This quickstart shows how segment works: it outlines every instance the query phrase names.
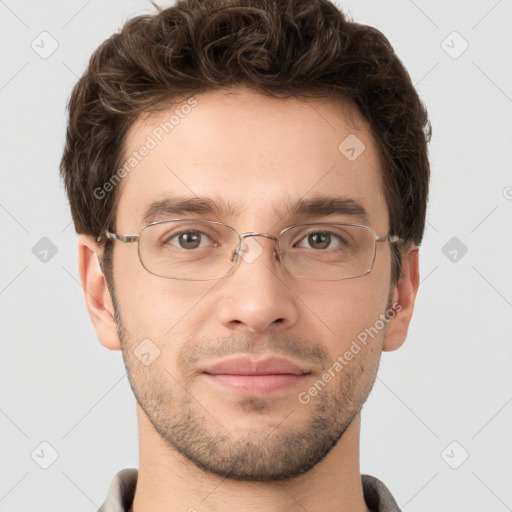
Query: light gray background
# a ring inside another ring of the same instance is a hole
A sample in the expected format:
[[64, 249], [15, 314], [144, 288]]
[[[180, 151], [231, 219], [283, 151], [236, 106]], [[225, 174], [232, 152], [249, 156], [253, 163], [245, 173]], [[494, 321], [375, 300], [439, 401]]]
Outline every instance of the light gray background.
[[[383, 355], [379, 377], [363, 414], [361, 470], [383, 479], [405, 511], [499, 512], [512, 509], [512, 388], [511, 384], [512, 282], [512, 151], [512, 30], [512, 1], [345, 0], [340, 5], [358, 21], [376, 26], [385, 33], [406, 65], [430, 113], [434, 133], [431, 146], [432, 182], [427, 228], [421, 254], [421, 284], [408, 341], [400, 350]], [[0, 372], [0, 511], [61, 511], [94, 512], [102, 502], [111, 479], [120, 468], [138, 466], [135, 406], [119, 352], [111, 352], [99, 345], [87, 315], [77, 275], [76, 237], [58, 171], [65, 131], [65, 106], [72, 88], [94, 49], [130, 16], [154, 10], [144, 1], [74, 0], [47, 2], [0, 0], [1, 71], [0, 76], [1, 156], [0, 214], [3, 246], [0, 272], [1, 341]], [[45, 256], [32, 249], [44, 236], [51, 240], [58, 252]], [[45, 59], [39, 53], [50, 51], [53, 38], [59, 47]], [[47, 470], [40, 467], [51, 462], [53, 449], [59, 456]]]

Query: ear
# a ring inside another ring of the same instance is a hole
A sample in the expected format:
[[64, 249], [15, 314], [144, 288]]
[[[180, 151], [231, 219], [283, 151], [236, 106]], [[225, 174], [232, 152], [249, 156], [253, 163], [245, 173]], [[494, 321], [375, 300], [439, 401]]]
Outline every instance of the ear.
[[102, 249], [94, 239], [90, 236], [80, 235], [78, 245], [78, 258], [80, 279], [84, 292], [85, 299], [90, 318], [95, 328], [97, 336], [101, 343], [107, 348], [114, 350], [121, 350], [121, 342], [118, 334], [117, 325], [114, 320], [114, 310], [111, 298], [105, 278], [100, 264], [100, 260], [102, 253]]
[[383, 351], [392, 351], [398, 349], [405, 341], [412, 316], [419, 282], [419, 252], [418, 247], [413, 246], [405, 250], [401, 253], [402, 265], [402, 277], [398, 282], [394, 290], [392, 303], [396, 312], [393, 318], [390, 319], [386, 327], [386, 332], [383, 347]]

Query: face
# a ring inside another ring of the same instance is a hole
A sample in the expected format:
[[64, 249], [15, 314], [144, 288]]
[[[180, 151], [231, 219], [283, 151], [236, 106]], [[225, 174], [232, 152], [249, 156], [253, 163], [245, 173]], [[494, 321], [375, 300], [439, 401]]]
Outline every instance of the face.
[[[389, 315], [391, 289], [390, 244], [378, 243], [373, 271], [357, 279], [326, 281], [302, 279], [289, 275], [272, 253], [276, 242], [269, 237], [246, 238], [251, 258], [241, 259], [233, 272], [223, 278], [200, 281], [165, 279], [145, 271], [139, 259], [136, 244], [115, 243], [113, 258], [113, 287], [123, 355], [133, 391], [142, 410], [166, 444], [204, 470], [235, 479], [267, 481], [287, 478], [306, 472], [326, 456], [358, 414], [374, 382], [386, 328], [383, 316]], [[176, 107], [140, 120], [132, 127], [126, 142], [126, 158], [149, 143], [148, 137], [157, 142], [122, 180], [115, 229], [120, 235], [136, 235], [148, 222], [176, 218], [203, 219], [224, 222], [241, 233], [256, 231], [276, 235], [289, 225], [311, 222], [345, 222], [369, 225], [380, 236], [388, 236], [388, 218], [376, 145], [364, 120], [348, 105], [328, 100], [270, 99], [245, 89], [198, 94], [192, 108]], [[363, 207], [365, 212], [346, 209], [333, 214], [311, 212], [291, 215], [293, 203], [318, 198], [346, 198]], [[205, 197], [226, 207], [220, 212], [174, 212], [166, 202], [177, 196], [184, 198]], [[166, 134], [162, 127], [176, 109], [180, 114]]]

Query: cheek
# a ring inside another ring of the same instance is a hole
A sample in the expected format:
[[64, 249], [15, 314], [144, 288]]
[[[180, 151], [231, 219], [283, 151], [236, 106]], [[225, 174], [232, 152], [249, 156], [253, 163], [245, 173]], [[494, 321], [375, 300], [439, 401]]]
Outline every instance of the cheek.
[[338, 283], [330, 283], [322, 293], [315, 295], [311, 294], [304, 302], [318, 317], [327, 327], [334, 344], [332, 349], [338, 352], [345, 349], [362, 332], [374, 326], [386, 309], [389, 291], [389, 282], [374, 272], [358, 279], [342, 281]]
[[162, 285], [159, 281], [164, 280], [147, 272], [142, 265], [139, 259], [136, 245], [120, 247], [114, 254], [114, 277], [115, 293], [119, 312], [123, 325], [132, 338], [146, 337], [151, 339], [158, 338], [165, 332], [163, 326], [173, 320], [167, 316], [173, 309], [170, 301], [165, 301], [159, 289]]
[[113, 263], [115, 292], [119, 313], [123, 324], [132, 339], [142, 339], [149, 338], [161, 344], [171, 340], [175, 342], [178, 332], [182, 337], [185, 330], [189, 335], [201, 323], [198, 319], [198, 315], [201, 311], [200, 299], [207, 294], [215, 286], [216, 281], [196, 282], [161, 278], [150, 273], [143, 267], [138, 257], [136, 247], [127, 246], [114, 253]]

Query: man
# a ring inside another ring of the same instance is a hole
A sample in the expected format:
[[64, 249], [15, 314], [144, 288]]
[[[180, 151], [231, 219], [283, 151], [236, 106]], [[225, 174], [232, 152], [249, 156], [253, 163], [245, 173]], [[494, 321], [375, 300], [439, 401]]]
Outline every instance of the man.
[[136, 17], [98, 48], [72, 94], [66, 144], [61, 166], [79, 239], [79, 268], [89, 314], [103, 346], [122, 352], [137, 405], [140, 469], [120, 471], [112, 483], [101, 511], [312, 511], [395, 511], [399, 508], [384, 483], [359, 471], [360, 412], [374, 382], [382, 351], [396, 350], [405, 341], [419, 282], [418, 251], [424, 227], [429, 177], [427, 143], [430, 135], [427, 115], [404, 68], [385, 37], [373, 28], [349, 22], [328, 0], [185, 1], [154, 16]]

